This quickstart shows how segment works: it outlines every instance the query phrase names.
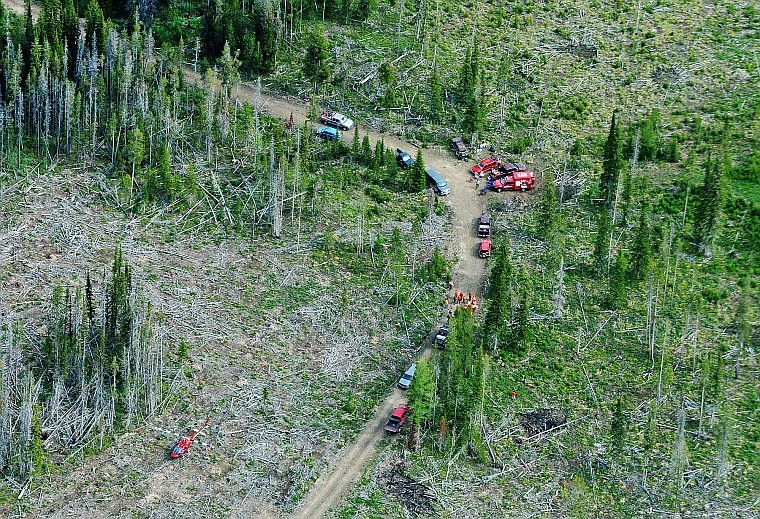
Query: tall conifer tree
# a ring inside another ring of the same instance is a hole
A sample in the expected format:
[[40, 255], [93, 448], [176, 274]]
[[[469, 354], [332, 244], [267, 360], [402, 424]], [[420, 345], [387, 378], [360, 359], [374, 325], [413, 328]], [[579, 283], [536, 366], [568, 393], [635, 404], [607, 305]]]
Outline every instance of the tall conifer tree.
[[651, 236], [649, 222], [649, 206], [646, 202], [642, 207], [640, 212], [631, 253], [631, 265], [629, 275], [630, 279], [638, 281], [645, 279], [649, 270], [652, 256]]
[[600, 181], [600, 194], [605, 204], [609, 206], [613, 202], [617, 186], [619, 173], [622, 165], [622, 145], [620, 137], [615, 112], [613, 114], [607, 139], [604, 147], [603, 166], [602, 175]]
[[701, 252], [707, 256], [711, 255], [712, 243], [717, 229], [721, 198], [722, 184], [723, 168], [719, 161], [712, 161], [710, 156], [708, 156], [702, 188], [701, 195], [696, 212], [695, 237]]
[[597, 230], [595, 239], [594, 256], [593, 254], [595, 269], [599, 275], [607, 275], [608, 271], [609, 251], [609, 246], [611, 227], [611, 220], [609, 212], [606, 208], [602, 208], [599, 212], [597, 218]]

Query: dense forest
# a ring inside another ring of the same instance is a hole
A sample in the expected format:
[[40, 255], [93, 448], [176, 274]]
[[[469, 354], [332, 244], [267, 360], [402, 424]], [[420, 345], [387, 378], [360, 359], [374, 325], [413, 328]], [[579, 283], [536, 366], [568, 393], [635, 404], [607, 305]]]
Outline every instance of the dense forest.
[[[451, 205], [426, 190], [425, 163], [457, 133], [475, 150], [490, 147], [527, 164], [541, 177], [536, 193], [477, 198], [495, 218], [494, 253], [486, 264], [479, 312], [454, 311], [445, 348], [420, 361], [407, 397], [414, 410], [404, 441], [382, 443], [379, 457], [334, 515], [392, 515], [414, 507], [384, 484], [381, 467], [395, 463], [401, 448], [405, 475], [436, 490], [422, 509], [433, 515], [468, 510], [481, 517], [521, 509], [571, 516], [685, 512], [707, 515], [751, 513], [757, 507], [760, 416], [756, 352], [760, 231], [760, 99], [757, 62], [747, 51], [760, 33], [760, 14], [753, 5], [734, 2], [695, 9], [691, 2], [600, 3], [331, 0], [326, 1], [48, 1], [33, 5], [26, 1], [23, 15], [0, 5], [0, 212], [3, 216], [0, 327], [0, 509], [21, 514], [53, 506], [42, 488], [149, 423], [184, 422], [206, 406], [226, 422], [203, 460], [215, 467], [221, 452], [239, 461], [205, 511], [225, 517], [255, 489], [283, 513], [296, 507], [329, 459], [368, 419], [397, 371], [413, 358], [440, 317], [456, 253], [447, 238], [458, 226]], [[311, 127], [265, 114], [265, 95], [297, 100], [315, 120], [321, 105], [351, 114], [363, 124], [334, 142], [316, 140]], [[414, 167], [401, 169], [377, 131], [419, 146]], [[81, 201], [71, 223], [29, 224], [30, 212], [54, 216], [67, 199]], [[268, 431], [271, 414], [275, 424], [254, 449], [238, 451], [240, 427]], [[146, 461], [142, 472], [125, 472], [113, 481], [138, 481], [163, 468]], [[137, 465], [165, 445], [144, 435]], [[241, 337], [255, 337], [246, 356], [238, 351]], [[33, 200], [47, 189], [48, 202]]]

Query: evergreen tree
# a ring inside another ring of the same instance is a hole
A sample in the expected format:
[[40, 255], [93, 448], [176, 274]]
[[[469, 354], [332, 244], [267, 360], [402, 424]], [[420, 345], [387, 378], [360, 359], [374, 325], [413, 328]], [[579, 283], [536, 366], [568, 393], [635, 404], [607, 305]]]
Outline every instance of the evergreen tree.
[[696, 213], [695, 232], [695, 241], [699, 246], [700, 252], [707, 256], [712, 256], [712, 243], [717, 230], [720, 209], [723, 169], [718, 161], [713, 162], [708, 154], [708, 159], [705, 168], [705, 174]]
[[85, 40], [86, 46], [88, 49], [92, 46], [93, 36], [96, 40], [97, 46], [99, 53], [103, 54], [105, 49], [105, 38], [106, 30], [104, 14], [97, 0], [90, 0], [84, 15], [85, 21]]
[[474, 92], [476, 83], [475, 79], [472, 75], [471, 62], [472, 64], [472, 49], [468, 46], [465, 58], [460, 69], [460, 77], [458, 87], [456, 92], [457, 94], [457, 101], [460, 105], [464, 105], [469, 95]]
[[[277, 35], [277, 16], [272, 7], [272, 2], [254, 2], [255, 29], [256, 37], [261, 57], [261, 64], [258, 71], [263, 74], [271, 73], [274, 69], [276, 60], [278, 40]], [[246, 31], [244, 28], [240, 28], [241, 34]], [[324, 80], [316, 80], [320, 82]]]
[[306, 51], [303, 66], [304, 75], [316, 83], [320, 84], [327, 80], [330, 74], [330, 70], [328, 61], [329, 57], [328, 48], [328, 43], [323, 31], [324, 30], [314, 30], [307, 36]]
[[160, 147], [158, 154], [158, 161], [157, 178], [160, 196], [167, 202], [172, 200], [176, 191], [176, 178], [171, 169], [170, 158], [170, 152], [168, 146], [165, 145]]
[[506, 239], [498, 242], [493, 251], [492, 257], [494, 264], [489, 276], [488, 293], [488, 304], [484, 326], [484, 337], [486, 345], [493, 345], [492, 349], [496, 354], [497, 344], [506, 344], [509, 334], [508, 322], [510, 318], [511, 302], [510, 280], [512, 275], [512, 267], [509, 254], [509, 243]]
[[408, 171], [407, 188], [409, 192], [415, 193], [425, 191], [427, 184], [425, 167], [422, 150], [418, 148], [417, 156], [415, 161]]
[[360, 163], [368, 167], [372, 167], [374, 162], [373, 153], [369, 137], [366, 133], [362, 139], [361, 150], [361, 156]]
[[241, 64], [231, 53], [230, 47], [228, 42], [225, 42], [222, 52], [218, 62], [219, 72], [219, 76], [224, 92], [224, 97], [229, 98], [232, 94], [233, 90], [240, 80], [239, 68]]
[[[216, 59], [221, 53], [225, 42], [224, 19], [224, 5], [223, 0], [210, 0], [206, 5], [203, 17], [203, 25], [201, 41], [203, 46], [203, 51], [204, 55], [212, 59]], [[92, 2], [97, 0], [89, 0]]]
[[361, 143], [361, 139], [360, 138], [358, 125], [355, 125], [355, 129], [354, 134], [352, 141], [351, 155], [353, 159], [356, 163], [361, 163], [361, 156], [360, 158], [361, 151], [360, 147]]
[[640, 150], [639, 156], [641, 160], [656, 160], [661, 154], [660, 150], [661, 146], [660, 141], [660, 117], [659, 112], [655, 109], [641, 125]]
[[646, 278], [651, 266], [652, 253], [650, 223], [649, 222], [649, 206], [646, 202], [640, 211], [639, 218], [635, 233], [631, 256], [631, 265], [629, 275], [630, 280], [640, 281]]
[[626, 305], [626, 263], [624, 250], [619, 250], [610, 270], [608, 285], [608, 304], [611, 309], [620, 310]]
[[375, 172], [380, 172], [381, 168], [385, 165], [385, 147], [382, 138], [376, 142], [372, 162], [372, 166]]
[[381, 83], [385, 88], [385, 92], [383, 98], [383, 104], [387, 107], [391, 107], [395, 105], [396, 101], [397, 83], [398, 79], [392, 65], [387, 61], [380, 66], [379, 73], [379, 78]]
[[413, 409], [412, 419], [416, 427], [419, 428], [424, 424], [432, 422], [433, 416], [433, 406], [435, 395], [435, 380], [433, 370], [429, 361], [423, 359], [417, 362], [415, 371], [414, 378], [407, 392], [409, 404]]
[[621, 224], [624, 228], [627, 224], [628, 214], [629, 213], [632, 196], [633, 187], [632, 182], [632, 173], [631, 169], [626, 167], [627, 168], [623, 168], [623, 173], [621, 195], [620, 199], [622, 220]]
[[628, 422], [625, 411], [625, 401], [623, 397], [618, 396], [615, 402], [615, 406], [613, 410], [611, 425], [612, 444], [619, 455], [624, 447], [628, 424]]
[[61, 15], [62, 31], [62, 35], [65, 40], [67, 48], [68, 60], [67, 66], [69, 73], [69, 78], [74, 78], [75, 62], [77, 50], [77, 41], [79, 37], [79, 23], [76, 9], [72, 0], [62, 0], [62, 10]]
[[38, 40], [43, 47], [45, 42], [49, 44], [55, 56], [59, 58], [62, 54], [62, 36], [61, 11], [61, 3], [57, 0], [43, 0], [37, 24]]
[[377, 8], [378, 0], [358, 0], [355, 7], [354, 12], [354, 18], [361, 20], [367, 20], [375, 12]]
[[482, 80], [484, 76], [480, 70], [477, 40], [475, 40], [473, 52], [468, 52], [468, 60], [470, 61], [463, 64], [463, 75], [460, 86], [463, 90], [461, 94], [464, 108], [464, 116], [462, 124], [463, 131], [469, 134], [478, 132], [483, 122], [484, 113], [482, 105], [482, 95], [479, 95], [478, 86], [483, 92]]
[[616, 120], [616, 113], [613, 114], [607, 139], [604, 147], [603, 166], [602, 175], [600, 181], [600, 195], [608, 207], [614, 199], [617, 186], [619, 173], [622, 166], [622, 160], [621, 141]]
[[448, 265], [445, 259], [441, 254], [439, 248], [435, 247], [430, 260], [428, 263], [428, 272], [430, 281], [440, 281], [448, 278], [450, 273]]
[[459, 307], [455, 312], [449, 323], [450, 329], [445, 348], [441, 354], [439, 384], [438, 391], [445, 416], [452, 418], [458, 427], [466, 426], [469, 421], [469, 416], [472, 410], [468, 404], [469, 391], [467, 382], [467, 378], [471, 371], [474, 344], [473, 339], [474, 322], [470, 314], [466, 309]]
[[[5, 60], [6, 58], [7, 45], [8, 41], [7, 42], [6, 34], [9, 29], [9, 20], [7, 17], [7, 12], [1, 0], [0, 2], [0, 59], [5, 70], [9, 73], [9, 67]], [[5, 79], [3, 76], [0, 80], [0, 92], [5, 92]]]
[[47, 463], [47, 458], [43, 443], [42, 426], [42, 407], [36, 404], [33, 409], [32, 420], [30, 426], [30, 441], [29, 450], [30, 472], [34, 474], [41, 474], [44, 470]]
[[544, 237], [550, 237], [557, 229], [560, 216], [559, 211], [559, 202], [554, 181], [554, 176], [552, 170], [548, 169], [545, 175], [544, 184], [540, 207], [538, 227], [539, 234]]
[[431, 76], [430, 85], [430, 95], [429, 102], [430, 116], [433, 121], [438, 121], [443, 112], [443, 99], [442, 84], [436, 68], [434, 68]]
[[598, 213], [596, 235], [594, 241], [594, 265], [597, 272], [600, 276], [606, 276], [608, 271], [609, 253], [609, 247], [611, 228], [611, 221], [609, 212], [606, 208], [602, 208]]
[[520, 288], [519, 299], [518, 305], [515, 311], [515, 315], [510, 342], [511, 347], [515, 351], [520, 351], [524, 350], [530, 338], [530, 325], [529, 321], [530, 313], [530, 298], [528, 290], [525, 284], [522, 284]]
[[22, 46], [23, 66], [22, 77], [25, 82], [32, 66], [32, 48], [36, 41], [34, 26], [34, 21], [32, 16], [30, 0], [25, 0], [25, 13], [24, 40]]

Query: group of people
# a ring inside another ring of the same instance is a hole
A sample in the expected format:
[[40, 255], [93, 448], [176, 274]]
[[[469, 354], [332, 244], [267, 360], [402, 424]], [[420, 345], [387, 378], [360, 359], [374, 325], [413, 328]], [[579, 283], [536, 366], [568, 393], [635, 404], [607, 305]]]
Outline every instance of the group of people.
[[[465, 293], [454, 289], [452, 294], [446, 296], [445, 303], [449, 316], [453, 316], [454, 312], [458, 306], [469, 310], [472, 316], [478, 307], [477, 297], [471, 292]], [[453, 288], [453, 282], [449, 283], [450, 288]]]

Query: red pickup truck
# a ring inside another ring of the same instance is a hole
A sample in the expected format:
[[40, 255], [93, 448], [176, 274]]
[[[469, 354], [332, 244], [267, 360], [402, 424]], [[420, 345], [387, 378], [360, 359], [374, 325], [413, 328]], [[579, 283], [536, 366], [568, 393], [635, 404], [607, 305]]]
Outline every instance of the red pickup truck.
[[406, 404], [402, 404], [395, 409], [385, 426], [385, 430], [392, 433], [398, 433], [406, 419], [411, 412], [411, 408]]
[[532, 172], [526, 171], [515, 171], [510, 174], [497, 178], [493, 182], [493, 189], [500, 193], [503, 190], [519, 190], [524, 191], [532, 189], [536, 183]]
[[471, 171], [474, 175], [478, 175], [499, 167], [502, 163], [502, 161], [493, 157], [489, 157], [482, 160], [473, 166], [471, 167]]

